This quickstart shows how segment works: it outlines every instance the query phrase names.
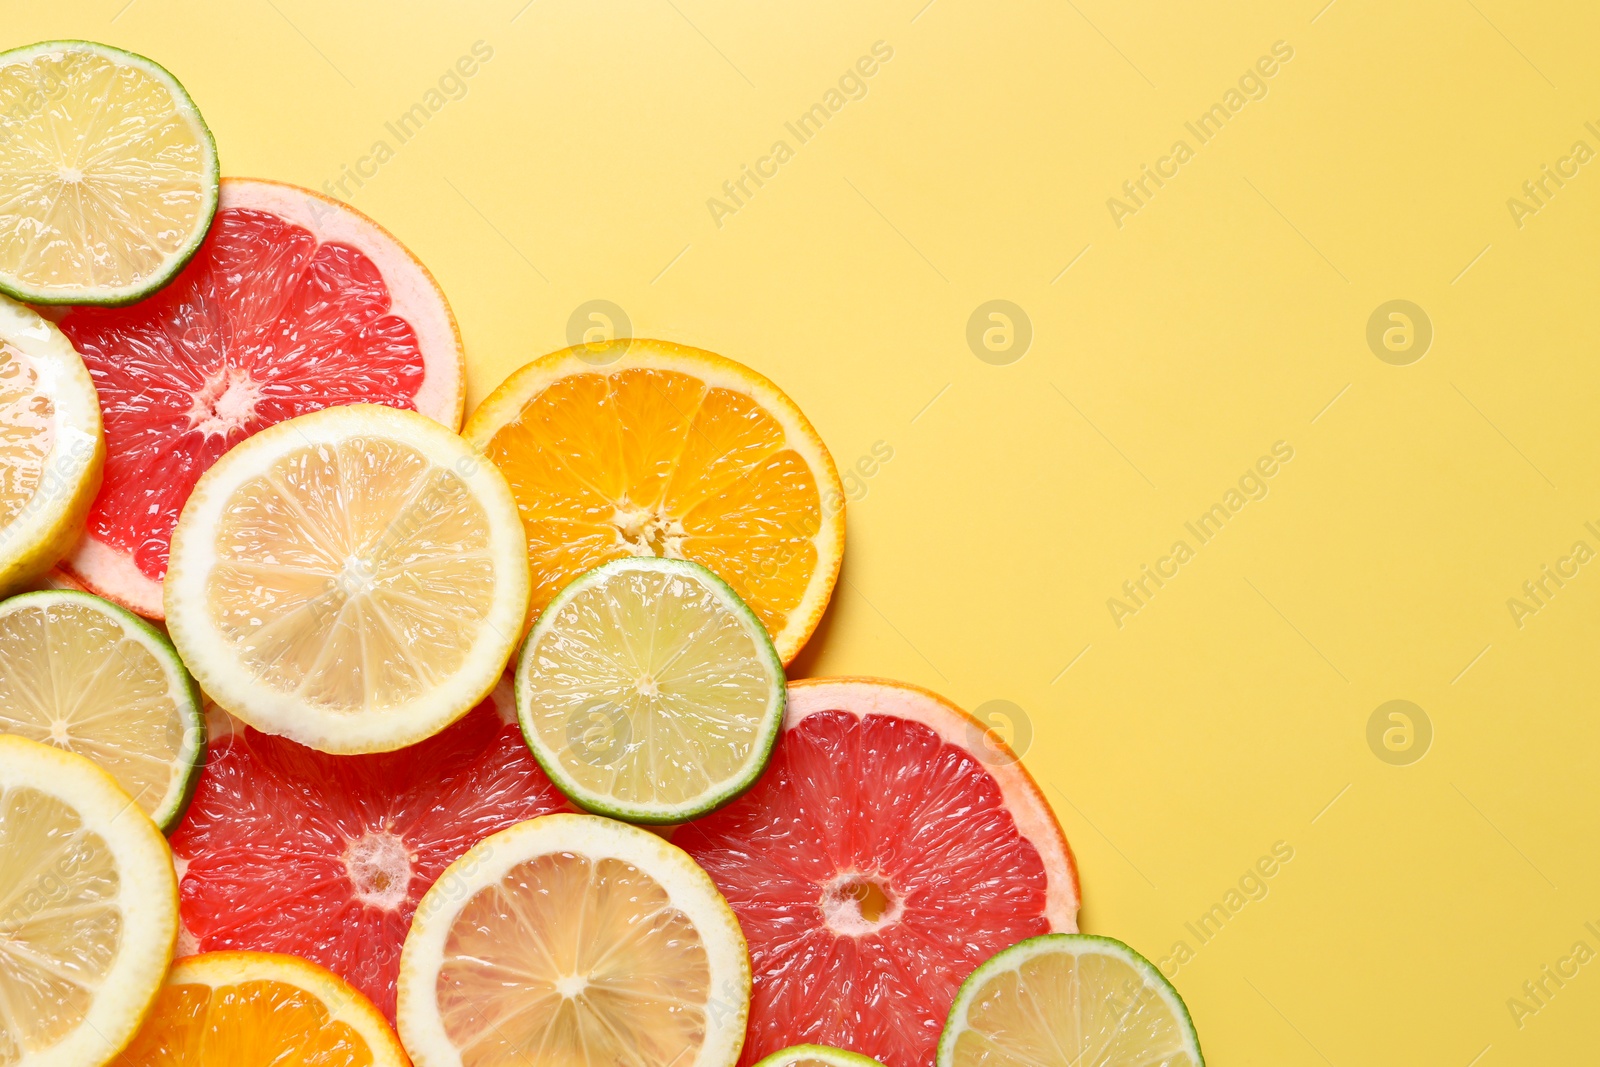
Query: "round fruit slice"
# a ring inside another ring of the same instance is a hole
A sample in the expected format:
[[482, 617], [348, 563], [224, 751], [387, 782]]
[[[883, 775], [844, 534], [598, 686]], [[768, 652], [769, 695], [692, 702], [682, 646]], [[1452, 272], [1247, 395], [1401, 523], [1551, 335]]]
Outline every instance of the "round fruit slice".
[[797, 1043], [813, 1042], [855, 1049], [891, 1067], [926, 1067], [960, 979], [995, 952], [1031, 935], [1075, 930], [1079, 893], [1071, 852], [1042, 795], [1007, 747], [968, 715], [926, 690], [887, 681], [841, 679], [791, 682], [784, 729], [766, 773], [748, 793], [722, 810], [676, 829], [673, 840], [705, 867], [741, 918], [756, 978], [744, 1063]]
[[141, 56], [87, 41], [51, 41], [0, 53], [0, 113], [5, 116], [5, 137], [0, 140], [0, 171], [8, 177], [0, 201], [0, 292], [40, 304], [119, 304], [137, 300], [166, 284], [196, 252], [217, 207], [218, 165], [213, 137], [182, 85], [162, 67]]
[[858, 1053], [822, 1045], [807, 1044], [790, 1047], [771, 1054], [759, 1061], [756, 1067], [883, 1067], [876, 1060]]
[[516, 675], [518, 714], [530, 749], [555, 783], [579, 806], [606, 815], [643, 823], [679, 823], [714, 810], [748, 788], [763, 771], [783, 720], [785, 683], [782, 666], [761, 623], [727, 585], [702, 566], [682, 560], [635, 558], [608, 563], [575, 580], [544, 610], [524, 646]]
[[1153, 965], [1122, 942], [1099, 936], [1056, 934], [1034, 937], [1005, 950], [978, 968], [960, 988], [938, 1046], [936, 1067], [1077, 1067], [1088, 1064], [1106, 1067], [1203, 1067], [1204, 1062], [1189, 1014], [1180, 996]]
[[784, 663], [792, 661], [819, 622], [837, 579], [844, 543], [843, 491], [833, 460], [812, 426], [791, 400], [770, 381], [741, 364], [702, 350], [635, 338], [606, 345], [582, 345], [548, 355], [516, 371], [473, 413], [463, 434], [509, 477], [526, 525], [536, 613], [576, 576], [606, 561], [629, 556], [684, 558], [703, 564], [727, 581], [765, 624]]
[[0, 596], [18, 590], [43, 573], [66, 552], [83, 529], [84, 518], [100, 484], [104, 452], [100, 413], [93, 384], [77, 352], [57, 328], [26, 307], [0, 296]]
[[710, 880], [682, 851], [646, 830], [591, 815], [552, 815], [519, 824], [488, 838], [453, 864], [419, 907], [402, 954], [397, 1026], [417, 1067], [481, 1067], [523, 1061], [585, 1067], [733, 1067], [744, 1038], [750, 991], [749, 961], [737, 920]]
[[367, 998], [325, 969], [292, 956], [250, 952], [223, 952], [195, 956], [176, 962], [142, 1030], [117, 1063], [129, 1067], [211, 1067], [218, 1064], [315, 1064], [319, 1067], [409, 1067], [409, 1063], [392, 1029]]
[[152, 618], [160, 618], [171, 531], [198, 478], [226, 451], [261, 428], [329, 406], [366, 402], [417, 410], [453, 430], [461, 424], [464, 377], [460, 336], [444, 296], [424, 267], [387, 232], [349, 207], [298, 187], [272, 182], [228, 178], [222, 182], [221, 208], [205, 242], [186, 270], [167, 289], [137, 305], [118, 309], [72, 309], [60, 323], [90, 369], [105, 418], [108, 454], [105, 481], [89, 516], [87, 535], [64, 564], [92, 591]]
[[351, 405], [307, 414], [257, 434], [229, 451], [200, 479], [173, 534], [170, 572], [165, 585], [168, 624], [174, 642], [199, 684], [218, 704], [252, 725], [331, 753], [387, 751], [415, 743], [453, 722], [484, 697], [499, 680], [518, 637], [528, 598], [525, 544], [510, 491], [497, 471], [470, 452], [460, 437], [416, 413], [373, 405]]
[[467, 717], [434, 737], [394, 753], [333, 757], [244, 726], [215, 711], [210, 755], [190, 811], [171, 838], [180, 869], [185, 951], [247, 949], [289, 953], [315, 961], [344, 977], [392, 1018], [401, 946], [417, 904], [450, 863], [483, 838], [524, 819], [568, 808], [526, 749], [516, 722], [508, 680]]
[[177, 888], [170, 856], [160, 831], [106, 773], [82, 757], [17, 737], [0, 736], [0, 1062], [12, 1067], [98, 1066], [112, 1061], [136, 1033], [160, 987], [171, 958], [177, 926]]
[[206, 747], [200, 695], [168, 640], [137, 616], [85, 592], [43, 591], [20, 595], [0, 603], [0, 733], [16, 735], [86, 756], [108, 773], [164, 831], [173, 827], [189, 802]]

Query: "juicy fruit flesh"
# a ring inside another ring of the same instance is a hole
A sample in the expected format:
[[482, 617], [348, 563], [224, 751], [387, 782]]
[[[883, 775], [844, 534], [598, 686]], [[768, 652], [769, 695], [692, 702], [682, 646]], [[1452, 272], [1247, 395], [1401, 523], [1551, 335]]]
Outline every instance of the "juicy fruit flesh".
[[362, 991], [392, 1020], [400, 950], [418, 902], [447, 866], [481, 839], [522, 820], [567, 808], [528, 751], [515, 722], [505, 722], [488, 700], [457, 723], [422, 743], [391, 753], [335, 757], [247, 728], [214, 740], [190, 810], [171, 838], [182, 867], [181, 912], [196, 952], [233, 949], [282, 952], [300, 956], [326, 966]]
[[148, 71], [95, 52], [64, 48], [0, 67], [0, 112], [8, 116], [6, 137], [0, 141], [0, 171], [7, 175], [4, 195], [0, 193], [0, 263], [41, 295], [73, 291], [82, 285], [118, 289], [154, 277], [189, 242], [212, 193], [205, 178], [209, 151], [203, 135], [177, 107], [168, 87]]
[[405, 703], [460, 669], [496, 595], [489, 522], [483, 507], [454, 472], [436, 467], [417, 450], [394, 440], [356, 437], [328, 446], [298, 448], [234, 491], [214, 534], [217, 561], [206, 580], [211, 618], [254, 677], [265, 685], [321, 707], [372, 712]]
[[216, 987], [194, 983], [168, 984], [159, 993], [149, 1019], [131, 1046], [116, 1062], [134, 1067], [178, 1067], [182, 1065], [315, 1064], [319, 1067], [367, 1067], [375, 1058], [365, 1038], [347, 1023], [334, 1019], [322, 999], [289, 983], [273, 980], [251, 980]]
[[14, 610], [0, 616], [0, 731], [84, 755], [109, 773], [148, 815], [167, 802], [181, 769], [173, 765], [186, 744], [183, 722], [176, 710], [165, 667], [147, 647], [132, 638], [111, 618], [87, 604], [66, 602]]
[[309, 231], [269, 212], [247, 208], [221, 209], [198, 253], [174, 281], [156, 294], [124, 309], [76, 308], [59, 326], [84, 358], [99, 395], [107, 443], [104, 483], [88, 519], [94, 536], [131, 555], [140, 572], [155, 581], [164, 578], [172, 529], [197, 480], [228, 448], [267, 426], [326, 407], [361, 402], [411, 409], [424, 377], [424, 361], [412, 325], [390, 311], [391, 298], [377, 265], [348, 244], [320, 243]]
[[53, 1045], [83, 1022], [100, 987], [112, 967], [121, 942], [123, 918], [118, 901], [120, 877], [109, 847], [100, 835], [83, 827], [79, 814], [58, 799], [31, 788], [17, 787], [0, 791], [0, 1067], [20, 1062], [24, 1057]]
[[744, 1065], [794, 1044], [813, 1043], [856, 1050], [892, 1067], [922, 1067], [929, 1062], [959, 982], [994, 953], [1027, 937], [1048, 932], [1045, 871], [1036, 847], [1019, 833], [994, 778], [968, 751], [944, 742], [926, 725], [893, 716], [826, 711], [809, 715], [785, 731], [761, 780], [749, 793], [720, 811], [679, 828], [673, 840], [706, 869], [737, 913], [749, 945], [755, 981]]
[[49, 396], [39, 391], [38, 375], [29, 358], [9, 344], [0, 341], [0, 530], [20, 515], [40, 485], [46, 459], [52, 446], [54, 406]]
[[669, 571], [627, 570], [582, 588], [566, 603], [529, 658], [524, 681], [529, 720], [570, 777], [587, 792], [634, 804], [681, 804], [733, 780], [749, 762], [768, 712], [773, 684], [761, 661], [758, 639], [706, 584]]
[[1024, 961], [1019, 968], [995, 974], [977, 991], [967, 1010], [967, 1029], [957, 1035], [953, 1049], [953, 1067], [1078, 1067], [1081, 1063], [1115, 1067], [1194, 1067], [1186, 1034], [1169, 1004], [1134, 966], [1117, 956], [1095, 953], [1045, 953]]
[[486, 1067], [519, 1060], [531, 1051], [534, 1062], [555, 1067], [662, 1067], [693, 1062], [705, 1039], [710, 982], [709, 962], [699, 932], [662, 887], [640, 869], [621, 860], [555, 852], [516, 865], [499, 882], [483, 888], [465, 903], [447, 933], [435, 994], [447, 1037], [460, 1051], [464, 1067]]
[[575, 576], [612, 559], [639, 555], [689, 559], [703, 564], [728, 582], [774, 635], [803, 598], [818, 561], [813, 538], [823, 525], [822, 506], [816, 479], [803, 457], [788, 445], [782, 424], [749, 396], [678, 372], [630, 367], [610, 374], [580, 373], [559, 380], [527, 403], [518, 419], [498, 430], [484, 451], [510, 481], [528, 535], [535, 615]]

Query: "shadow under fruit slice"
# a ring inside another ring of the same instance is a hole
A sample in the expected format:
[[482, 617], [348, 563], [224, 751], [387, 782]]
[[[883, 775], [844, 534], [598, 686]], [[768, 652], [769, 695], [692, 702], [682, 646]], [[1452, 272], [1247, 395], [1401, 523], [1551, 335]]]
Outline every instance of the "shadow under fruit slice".
[[1032, 935], [1075, 930], [1079, 896], [1075, 868], [1065, 838], [1038, 789], [1006, 746], [965, 713], [925, 690], [899, 683], [855, 679], [792, 681], [784, 729], [765, 774], [749, 792], [722, 810], [677, 828], [672, 839], [708, 871], [740, 918], [751, 952], [755, 983], [744, 1065], [796, 1043], [813, 1043], [855, 1050], [892, 1067], [930, 1067], [940, 1030], [960, 982], [993, 953]]
[[394, 753], [335, 757], [232, 723], [223, 714], [190, 811], [171, 838], [181, 875], [184, 951], [249, 950], [289, 953], [324, 965], [357, 987], [392, 1019], [400, 950], [418, 902], [449, 864], [486, 836], [522, 820], [568, 807], [528, 752], [514, 719], [509, 683], [459, 722], [429, 740]]
[[227, 449], [267, 426], [329, 406], [369, 402], [418, 411], [454, 431], [460, 425], [464, 393], [462, 343], [446, 300], [428, 272], [400, 243], [365, 216], [320, 194], [277, 182], [226, 178], [215, 220], [197, 254], [170, 285], [137, 304], [118, 308], [71, 308], [59, 323], [89, 368], [104, 416], [107, 453], [104, 482], [90, 510], [85, 538], [63, 565], [91, 590], [151, 618], [163, 617], [162, 589], [172, 529], [196, 481]]

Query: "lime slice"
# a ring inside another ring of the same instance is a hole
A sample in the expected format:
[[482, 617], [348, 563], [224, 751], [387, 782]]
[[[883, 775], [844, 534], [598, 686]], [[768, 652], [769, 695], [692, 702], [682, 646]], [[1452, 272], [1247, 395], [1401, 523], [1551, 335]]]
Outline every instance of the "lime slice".
[[598, 813], [641, 823], [675, 823], [692, 819], [734, 799], [756, 781], [766, 765], [781, 725], [786, 691], [782, 665], [762, 623], [729, 586], [704, 567], [686, 560], [643, 557], [612, 561], [571, 581], [540, 615], [522, 651], [516, 674], [517, 711], [528, 746], [554, 783], [578, 805]]
[[1049, 934], [1025, 940], [995, 955], [976, 970], [958, 991], [938, 1046], [935, 1067], [1197, 1067], [1205, 1064], [1188, 1011], [1178, 993], [1153, 965], [1122, 942], [1105, 937], [1076, 934]]
[[7, 176], [0, 197], [0, 291], [33, 303], [120, 304], [135, 301], [166, 284], [198, 249], [217, 206], [219, 165], [212, 135], [180, 82], [153, 61], [109, 46], [83, 41], [50, 41], [0, 53], [0, 172]]
[[0, 731], [84, 755], [105, 770], [164, 831], [176, 825], [192, 796], [206, 752], [206, 733], [199, 693], [170, 643], [146, 621], [89, 593], [41, 590], [0, 602]]
[[859, 1053], [823, 1045], [811, 1044], [802, 1044], [779, 1050], [758, 1061], [753, 1067], [883, 1067], [880, 1061]]

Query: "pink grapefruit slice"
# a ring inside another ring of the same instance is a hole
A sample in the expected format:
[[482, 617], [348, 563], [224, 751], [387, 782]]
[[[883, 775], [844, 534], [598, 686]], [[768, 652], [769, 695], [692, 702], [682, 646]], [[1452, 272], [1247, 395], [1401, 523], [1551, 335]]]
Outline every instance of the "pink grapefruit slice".
[[1014, 755], [975, 719], [927, 690], [899, 683], [862, 679], [825, 679], [791, 682], [784, 730], [763, 779], [732, 805], [678, 829], [672, 839], [707, 870], [738, 915], [751, 951], [754, 992], [741, 1064], [748, 1065], [791, 1045], [819, 1044], [856, 1050], [891, 1067], [931, 1067], [947, 1012], [963, 979], [992, 954], [1033, 935], [1075, 931], [1079, 892], [1073, 855], [1044, 798]]
[[150, 618], [163, 618], [162, 590], [172, 529], [197, 480], [229, 447], [270, 425], [329, 406], [372, 402], [418, 411], [457, 431], [464, 402], [463, 352], [459, 332], [444, 295], [423, 265], [377, 224], [342, 203], [294, 186], [270, 181], [224, 179], [216, 216], [200, 250], [172, 283], [141, 302], [121, 308], [72, 308], [58, 322], [89, 368], [102, 408], [108, 452], [103, 485], [89, 513], [86, 535], [62, 566], [91, 590]]
[[570, 808], [527, 750], [521, 735], [508, 682], [460, 721], [424, 742], [395, 752], [344, 756], [328, 755], [242, 725], [215, 711], [210, 754], [188, 814], [170, 838], [180, 873], [182, 930], [179, 952], [234, 950], [278, 952], [309, 959], [333, 971], [367, 995], [392, 1022], [401, 948], [419, 901], [450, 864], [480, 840], [519, 821]]

